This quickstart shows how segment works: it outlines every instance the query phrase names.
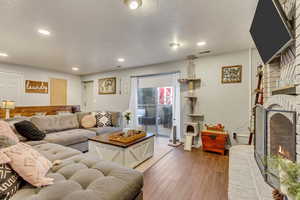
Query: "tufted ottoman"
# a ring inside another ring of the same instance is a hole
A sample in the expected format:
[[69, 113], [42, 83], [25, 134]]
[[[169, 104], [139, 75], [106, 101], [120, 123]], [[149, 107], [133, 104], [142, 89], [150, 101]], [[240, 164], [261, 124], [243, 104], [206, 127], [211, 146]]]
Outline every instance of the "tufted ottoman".
[[142, 174], [136, 171], [122, 167], [116, 164], [101, 160], [96, 155], [89, 153], [83, 154], [76, 150], [70, 148], [55, 144], [46, 143], [32, 146], [52, 161], [57, 160], [62, 160], [61, 164], [53, 167], [49, 173], [48, 176], [55, 179], [53, 185], [41, 188], [34, 188], [28, 184], [24, 186], [13, 196], [12, 200], [141, 200], [142, 196], [143, 178]]

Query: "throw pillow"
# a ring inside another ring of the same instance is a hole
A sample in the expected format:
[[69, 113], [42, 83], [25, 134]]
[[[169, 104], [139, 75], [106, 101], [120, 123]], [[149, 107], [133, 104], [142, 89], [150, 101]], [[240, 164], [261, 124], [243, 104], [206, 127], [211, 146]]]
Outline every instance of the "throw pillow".
[[38, 152], [28, 145], [22, 142], [10, 147], [2, 149], [3, 153], [7, 155], [11, 161], [9, 163], [13, 170], [17, 172], [23, 179], [32, 185], [38, 187], [45, 186], [53, 184], [53, 178], [46, 177], [46, 175], [51, 167], [52, 167], [52, 163]]
[[0, 135], [0, 149], [6, 148], [17, 144], [17, 142], [10, 138], [6, 136]]
[[25, 120], [28, 121], [30, 121], [30, 118], [28, 117], [14, 117], [16, 118], [12, 118], [5, 121], [8, 123], [9, 123], [10, 127], [16, 135], [18, 137], [19, 141], [23, 142], [27, 141], [27, 139], [18, 133], [16, 129], [15, 128], [14, 124]]
[[89, 129], [87, 128], [92, 128], [96, 126], [96, 120], [95, 116], [91, 115], [87, 115], [83, 117], [81, 121], [81, 126], [84, 128]]
[[95, 116], [96, 118], [96, 123], [97, 127], [107, 127], [112, 126], [112, 117], [110, 112], [97, 112]]
[[46, 134], [38, 129], [32, 122], [28, 121], [22, 121], [20, 122], [14, 124], [14, 125], [17, 131], [23, 136], [29, 140], [36, 141], [43, 140], [45, 138]]
[[[5, 164], [11, 161], [1, 150], [2, 149], [18, 144], [15, 141], [10, 138], [6, 136], [0, 135], [0, 164]], [[1, 179], [1, 175], [0, 173], [0, 177]], [[1, 190], [0, 192], [1, 194]]]
[[119, 127], [120, 125], [121, 114], [118, 112], [111, 112], [112, 116], [112, 126], [115, 127]]
[[83, 128], [81, 122], [83, 117], [87, 115], [90, 115], [92, 113], [88, 112], [78, 112], [74, 114], [77, 116], [80, 127], [81, 128]]
[[22, 178], [7, 164], [0, 164], [0, 199], [3, 200], [9, 200], [17, 191], [20, 187], [22, 182]]
[[5, 136], [11, 139], [17, 143], [19, 142], [19, 140], [15, 133], [14, 133], [10, 127], [10, 126], [7, 122], [0, 120], [0, 136]]

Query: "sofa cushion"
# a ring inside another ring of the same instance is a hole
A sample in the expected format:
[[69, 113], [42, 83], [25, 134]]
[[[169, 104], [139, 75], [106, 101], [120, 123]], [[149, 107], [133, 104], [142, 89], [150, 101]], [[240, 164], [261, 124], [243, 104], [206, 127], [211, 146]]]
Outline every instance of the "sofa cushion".
[[31, 146], [33, 146], [42, 144], [49, 143], [44, 140], [39, 140], [41, 141], [29, 141], [23, 142]]
[[99, 135], [107, 133], [121, 132], [122, 130], [121, 128], [111, 127], [97, 127], [93, 128], [87, 129], [95, 132], [96, 132], [97, 135]]
[[31, 120], [40, 130], [45, 132], [48, 133], [66, 130], [70, 129], [74, 129], [79, 128], [79, 125], [77, 117], [75, 114], [70, 114], [72, 115], [66, 115], [40, 116], [33, 116], [31, 119]]
[[54, 178], [54, 185], [49, 186], [38, 189], [30, 187], [25, 187], [18, 191], [16, 195], [11, 200], [83, 200], [133, 200], [140, 192], [143, 186], [143, 178], [142, 174], [134, 170], [121, 167], [118, 165], [105, 161], [101, 160], [96, 155], [87, 153], [88, 154], [80, 154], [64, 160], [60, 165], [54, 166], [48, 176]]
[[35, 149], [43, 155], [49, 160], [52, 162], [56, 161], [57, 160], [61, 160], [65, 159], [81, 154], [81, 152], [77, 150], [60, 145], [51, 143], [46, 143], [42, 144], [39, 144], [32, 147]]
[[29, 140], [36, 141], [43, 140], [45, 138], [46, 134], [38, 129], [32, 122], [24, 120], [24, 121], [19, 122], [14, 124], [15, 127], [18, 132], [19, 133], [23, 136]]
[[50, 143], [54, 143], [67, 146], [70, 145], [79, 143], [87, 141], [90, 138], [96, 136], [95, 132], [83, 129], [71, 129], [73, 130], [69, 130], [52, 133], [47, 134], [44, 140]]

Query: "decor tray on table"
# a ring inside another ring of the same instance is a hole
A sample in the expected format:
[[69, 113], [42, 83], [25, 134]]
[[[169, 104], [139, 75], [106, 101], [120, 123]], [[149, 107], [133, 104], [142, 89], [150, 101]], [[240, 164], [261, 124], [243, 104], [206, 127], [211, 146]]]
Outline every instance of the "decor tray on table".
[[126, 133], [121, 132], [123, 133], [112, 134], [114, 135], [109, 136], [109, 140], [123, 143], [127, 144], [144, 137], [147, 135], [146, 132], [142, 131], [134, 130], [130, 130]]

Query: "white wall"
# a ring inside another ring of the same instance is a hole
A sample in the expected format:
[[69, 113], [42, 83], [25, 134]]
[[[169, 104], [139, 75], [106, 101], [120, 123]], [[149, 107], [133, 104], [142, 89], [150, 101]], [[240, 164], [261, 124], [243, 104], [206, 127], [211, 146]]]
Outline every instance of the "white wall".
[[[249, 50], [245, 50], [243, 51], [214, 56], [204, 57], [196, 60], [196, 73], [202, 80], [201, 87], [197, 90], [197, 94], [199, 97], [199, 105], [196, 109], [205, 116], [205, 123], [223, 123], [230, 132], [235, 132], [244, 134], [248, 133], [249, 119], [250, 86], [251, 82], [249, 79], [250, 65]], [[166, 63], [131, 69], [127, 69], [116, 71], [92, 75], [82, 76], [83, 81], [94, 80], [95, 104], [95, 109], [100, 110], [123, 111], [128, 110], [130, 87], [130, 76], [135, 75], [141, 75], [168, 72], [180, 71], [183, 78], [186, 74], [187, 70], [187, 61], [179, 61], [181, 62]], [[238, 84], [221, 84], [221, 68], [228, 65], [243, 65], [243, 72], [242, 83]], [[98, 78], [113, 77], [117, 77], [118, 93], [117, 95], [97, 95], [97, 82]], [[181, 90], [182, 103], [181, 107], [184, 115], [186, 111], [187, 101], [183, 98], [187, 93], [187, 88], [183, 86]]]
[[[67, 90], [67, 105], [81, 105], [81, 81], [80, 76], [76, 76], [68, 74], [50, 71], [24, 66], [8, 64], [0, 63], [0, 72], [16, 74], [19, 75], [22, 80], [21, 83], [22, 83], [21, 88], [20, 101], [16, 103], [19, 106], [46, 106], [50, 105], [50, 89], [48, 94], [33, 94], [25, 93], [25, 80], [44, 81], [49, 82], [49, 87], [50, 85], [49, 79], [52, 78], [66, 79], [68, 81]], [[1, 90], [0, 93], [0, 98], [6, 98], [1, 96]]]

